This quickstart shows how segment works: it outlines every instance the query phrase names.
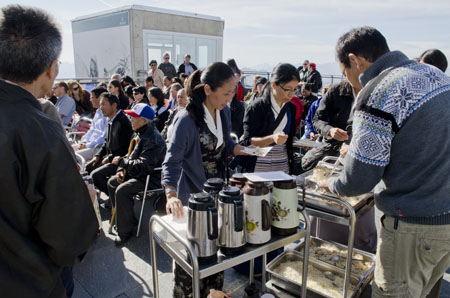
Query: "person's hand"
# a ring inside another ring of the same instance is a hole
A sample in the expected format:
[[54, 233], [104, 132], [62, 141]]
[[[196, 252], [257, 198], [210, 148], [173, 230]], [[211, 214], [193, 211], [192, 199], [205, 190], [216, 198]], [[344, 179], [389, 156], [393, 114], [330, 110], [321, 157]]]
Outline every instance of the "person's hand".
[[166, 209], [167, 214], [172, 214], [175, 218], [179, 218], [183, 217], [184, 213], [183, 210], [183, 206], [180, 200], [174, 195], [170, 195], [170, 192], [167, 198]]
[[118, 165], [121, 159], [121, 157], [119, 156], [115, 156], [117, 157], [114, 157], [111, 163], [111, 164], [116, 165]]
[[87, 148], [86, 145], [86, 143], [82, 143], [78, 146], [78, 150], [82, 150]]
[[315, 141], [318, 137], [320, 135], [313, 133], [315, 132], [310, 132], [310, 136], [309, 134], [310, 138], [310, 140]]
[[347, 143], [343, 143], [340, 149], [340, 155], [343, 159], [345, 157], [349, 149], [349, 145]]
[[108, 164], [109, 162], [109, 161], [108, 157], [105, 157], [102, 161], [102, 165]]
[[283, 131], [272, 135], [273, 141], [275, 143], [278, 145], [282, 145], [287, 141], [288, 135], [286, 135]]
[[116, 180], [119, 184], [123, 183], [125, 178], [124, 173], [123, 171], [120, 171], [116, 173]]
[[92, 184], [89, 184], [88, 181], [85, 181], [85, 183], [89, 192], [90, 198], [93, 204], [96, 199], [96, 192]]
[[88, 164], [92, 164], [94, 165], [98, 163], [100, 159], [100, 157], [96, 156], [94, 156], [88, 163]]
[[338, 141], [345, 141], [349, 139], [348, 134], [346, 131], [339, 128], [334, 128], [330, 129], [329, 133], [332, 138]]

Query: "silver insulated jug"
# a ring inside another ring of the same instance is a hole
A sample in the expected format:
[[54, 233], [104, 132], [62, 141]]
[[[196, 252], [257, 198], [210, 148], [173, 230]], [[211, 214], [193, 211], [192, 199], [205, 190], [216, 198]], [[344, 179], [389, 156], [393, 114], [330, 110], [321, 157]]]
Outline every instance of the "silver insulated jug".
[[226, 255], [234, 255], [240, 253], [247, 242], [245, 224], [245, 217], [243, 203], [243, 193], [238, 187], [228, 187], [219, 192], [219, 246], [222, 253]]
[[197, 193], [195, 194], [191, 194], [188, 205], [188, 217], [187, 238], [193, 246], [197, 255], [200, 264], [205, 264], [217, 261], [217, 254], [218, 248], [217, 244], [218, 232], [218, 214], [214, 200], [208, 193]]

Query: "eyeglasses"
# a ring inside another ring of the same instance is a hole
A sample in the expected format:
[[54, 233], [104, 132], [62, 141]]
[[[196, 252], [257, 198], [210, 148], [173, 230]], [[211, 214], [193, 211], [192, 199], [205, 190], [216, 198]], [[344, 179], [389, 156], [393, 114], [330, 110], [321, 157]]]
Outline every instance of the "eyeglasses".
[[279, 85], [279, 86], [282, 90], [288, 94], [295, 94], [293, 93], [297, 92], [298, 89], [297, 88], [291, 89], [282, 87], [284, 86]]
[[156, 66], [156, 64], [150, 64], [150, 66]]
[[170, 59], [170, 57], [164, 57], [165, 61], [166, 60]]
[[77, 86], [72, 89], [75, 91], [76, 91], [80, 88]]

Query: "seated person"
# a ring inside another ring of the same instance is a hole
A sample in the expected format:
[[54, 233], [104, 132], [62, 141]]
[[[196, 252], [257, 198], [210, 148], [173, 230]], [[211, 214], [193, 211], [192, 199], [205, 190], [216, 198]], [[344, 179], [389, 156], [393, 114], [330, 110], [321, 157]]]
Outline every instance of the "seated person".
[[165, 142], [151, 121], [155, 116], [153, 109], [147, 104], [141, 103], [134, 106], [132, 110], [124, 110], [131, 118], [131, 125], [135, 133], [129, 147], [129, 151], [127, 157], [114, 157], [112, 164], [118, 164], [117, 173], [108, 180], [108, 189], [110, 198], [115, 205], [116, 203], [117, 228], [118, 236], [115, 240], [115, 245], [122, 245], [128, 241], [132, 234], [134, 228], [137, 224], [133, 209], [133, 199], [136, 194], [144, 190], [147, 175], [150, 175], [148, 189], [161, 188], [161, 171], [154, 171], [154, 168], [161, 166], [165, 153]]
[[79, 154], [86, 160], [91, 160], [96, 152], [96, 147], [97, 148], [105, 142], [106, 132], [108, 120], [103, 114], [99, 108], [100, 104], [100, 95], [107, 92], [105, 88], [97, 87], [91, 90], [90, 99], [92, 105], [96, 110], [94, 117], [92, 121], [91, 126], [87, 133], [81, 138], [81, 142], [75, 145], [74, 149], [77, 151], [75, 152]]
[[101, 148], [95, 155], [93, 159], [86, 165], [86, 170], [90, 172], [95, 186], [101, 191], [108, 195], [107, 182], [110, 177], [116, 174], [118, 163], [113, 161], [114, 157], [119, 156], [124, 156], [128, 151], [128, 147], [133, 131], [129, 119], [122, 110], [118, 109], [119, 105], [119, 100], [117, 96], [107, 93], [101, 94], [100, 109], [105, 117], [109, 119], [107, 131], [107, 136], [106, 141]]
[[57, 97], [57, 101], [55, 106], [61, 118], [62, 122], [64, 126], [70, 126], [72, 121], [72, 117], [75, 112], [76, 108], [75, 101], [67, 94], [69, 87], [64, 81], [60, 81], [55, 83], [54, 88], [53, 86], [55, 96]]

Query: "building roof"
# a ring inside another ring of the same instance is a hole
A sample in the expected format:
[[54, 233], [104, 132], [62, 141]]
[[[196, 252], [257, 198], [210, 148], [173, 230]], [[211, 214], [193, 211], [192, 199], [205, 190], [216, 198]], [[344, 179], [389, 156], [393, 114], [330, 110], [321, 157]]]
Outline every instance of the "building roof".
[[224, 21], [219, 17], [206, 15], [188, 12], [178, 11], [155, 7], [140, 5], [130, 5], [107, 10], [83, 16], [78, 17], [72, 20], [72, 22], [75, 22], [88, 19], [106, 15], [114, 13], [126, 11], [131, 10], [140, 10], [152, 12], [162, 13], [188, 17], [205, 19], [217, 21]]

